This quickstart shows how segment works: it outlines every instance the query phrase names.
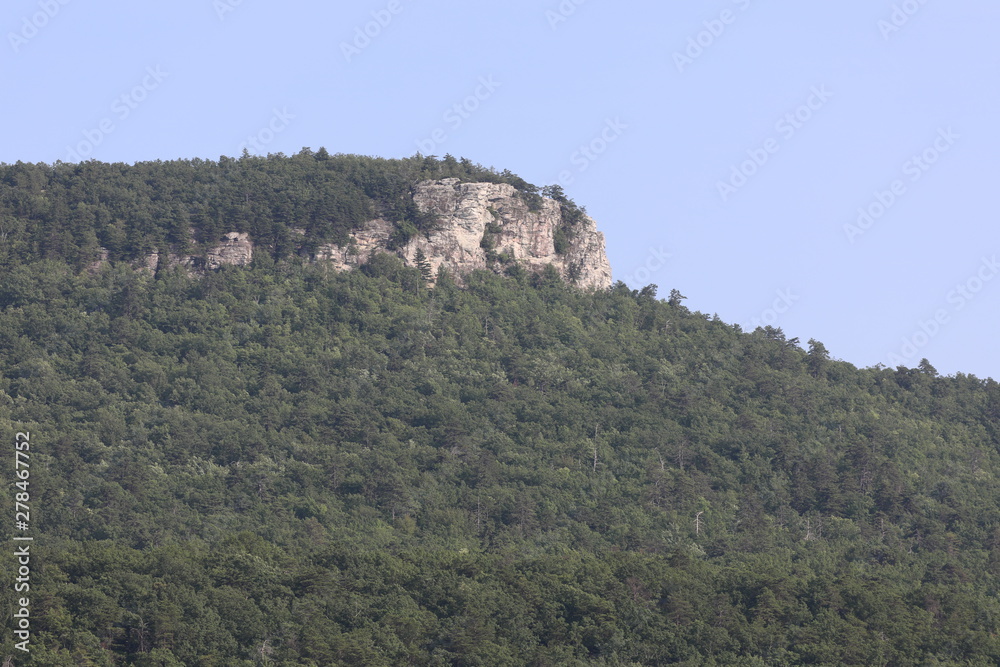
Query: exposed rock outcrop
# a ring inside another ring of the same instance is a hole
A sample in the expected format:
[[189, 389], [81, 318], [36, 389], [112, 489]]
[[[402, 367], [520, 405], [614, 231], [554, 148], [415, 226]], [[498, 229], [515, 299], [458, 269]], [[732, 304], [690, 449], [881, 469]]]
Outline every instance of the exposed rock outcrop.
[[217, 269], [224, 265], [231, 265], [244, 266], [251, 262], [253, 254], [253, 245], [250, 241], [248, 233], [229, 232], [223, 241], [209, 250], [206, 259], [206, 269]]
[[[182, 255], [171, 253], [164, 255], [157, 251], [153, 251], [134, 264], [137, 269], [152, 274], [159, 270], [182, 266], [190, 275], [200, 266], [206, 269], [217, 269], [225, 265], [245, 266], [252, 261], [254, 247], [247, 233], [233, 232], [226, 233], [219, 243], [209, 248], [203, 262], [195, 255]], [[109, 254], [108, 250], [102, 247], [99, 251], [99, 258], [87, 268], [92, 272], [97, 271], [108, 262]]]
[[[573, 225], [565, 228], [562, 253], [556, 251], [557, 230], [562, 226], [562, 209], [559, 202], [543, 198], [539, 210], [532, 211], [512, 185], [506, 184], [482, 183], [462, 183], [456, 178], [421, 183], [415, 188], [414, 199], [421, 211], [433, 213], [438, 217], [437, 229], [429, 234], [416, 236], [398, 252], [410, 265], [416, 265], [417, 251], [422, 252], [435, 275], [439, 267], [443, 266], [459, 277], [477, 269], [495, 268], [509, 262], [517, 262], [532, 270], [539, 270], [548, 264], [554, 266], [566, 280], [581, 287], [604, 288], [611, 285], [611, 270], [605, 251], [604, 237], [592, 219], [584, 215]], [[329, 261], [338, 269], [352, 268], [364, 263], [373, 252], [385, 251], [394, 225], [380, 218], [371, 222], [352, 234], [351, 242], [345, 246], [330, 244], [320, 248], [316, 258]]]

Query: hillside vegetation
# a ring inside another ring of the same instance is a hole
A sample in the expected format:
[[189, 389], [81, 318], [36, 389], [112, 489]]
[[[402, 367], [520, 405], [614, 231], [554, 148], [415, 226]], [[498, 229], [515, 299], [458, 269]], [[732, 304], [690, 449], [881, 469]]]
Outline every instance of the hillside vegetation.
[[[100, 257], [103, 248], [112, 260], [137, 260], [150, 253], [170, 254], [202, 251], [230, 231], [248, 232], [258, 245], [268, 249], [274, 259], [310, 253], [324, 242], [346, 243], [350, 231], [379, 216], [395, 224], [394, 244], [403, 244], [414, 235], [432, 230], [435, 220], [418, 209], [412, 198], [412, 187], [420, 181], [455, 177], [464, 181], [508, 183], [532, 206], [541, 202], [540, 189], [507, 170], [500, 172], [448, 155], [441, 159], [419, 156], [396, 160], [304, 150], [295, 155], [223, 157], [216, 161], [202, 159], [146, 162], [133, 165], [100, 162], [0, 165], [0, 264], [37, 258], [59, 259], [81, 269]], [[568, 213], [577, 214], [576, 206], [557, 187], [544, 190], [566, 204]]]
[[[587, 292], [565, 286], [555, 273], [471, 274], [461, 290], [444, 274], [430, 290], [419, 269], [382, 254], [357, 271], [339, 274], [301, 257], [258, 253], [252, 264], [191, 277], [178, 268], [151, 275], [116, 260], [96, 271], [81, 271], [84, 241], [66, 237], [59, 252], [25, 231], [31, 223], [8, 212], [20, 227], [3, 260], [0, 284], [0, 431], [12, 457], [15, 431], [32, 432], [32, 654], [25, 660], [5, 630], [2, 654], [35, 665], [485, 665], [994, 665], [1000, 662], [1000, 477], [1000, 384], [966, 375], [941, 378], [927, 362], [917, 369], [860, 369], [833, 359], [817, 340], [802, 346], [771, 327], [750, 333], [657, 296], [655, 286]], [[5, 584], [0, 599], [5, 628], [12, 628], [15, 592]], [[0, 552], [0, 572], [16, 572], [12, 547]], [[111, 173], [118, 167], [93, 164], [53, 168]], [[176, 202], [200, 187], [178, 176]], [[4, 191], [25, 197], [53, 200], [22, 185]], [[13, 518], [13, 474], [2, 510]], [[32, 174], [34, 167], [6, 167], [6, 173]], [[68, 177], [68, 190], [92, 187]], [[255, 189], [261, 201], [282, 195]]]

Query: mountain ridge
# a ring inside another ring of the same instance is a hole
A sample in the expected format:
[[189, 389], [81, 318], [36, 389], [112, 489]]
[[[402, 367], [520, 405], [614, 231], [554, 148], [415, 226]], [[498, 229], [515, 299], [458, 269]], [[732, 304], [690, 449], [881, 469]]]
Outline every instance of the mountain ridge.
[[[551, 264], [566, 282], [584, 288], [605, 289], [611, 286], [611, 268], [606, 255], [604, 238], [593, 219], [581, 212], [571, 224], [565, 224], [564, 203], [543, 196], [534, 209], [522, 200], [513, 186], [505, 183], [462, 182], [457, 177], [417, 183], [412, 197], [422, 213], [433, 215], [436, 221], [432, 228], [411, 238], [401, 247], [393, 248], [394, 224], [383, 218], [370, 219], [343, 244], [332, 243], [321, 245], [311, 259], [328, 263], [336, 270], [351, 270], [363, 265], [377, 252], [395, 253], [413, 267], [426, 260], [432, 277], [442, 269], [460, 278], [475, 270], [512, 270], [516, 265], [536, 272]], [[237, 231], [224, 233], [215, 245], [208, 247], [205, 256], [168, 254], [161, 260], [161, 252], [152, 252], [134, 263], [139, 268], [154, 272], [161, 267], [182, 266], [189, 270], [212, 270], [227, 266], [245, 266], [253, 260], [255, 245], [248, 233]], [[95, 271], [108, 262], [108, 249], [100, 247], [101, 257], [90, 268]], [[304, 239], [306, 230], [294, 229]]]
[[328, 261], [336, 269], [357, 268], [377, 252], [395, 253], [411, 266], [421, 265], [427, 282], [433, 283], [440, 268], [454, 275], [459, 282], [473, 270], [485, 269], [508, 274], [522, 270], [539, 271], [551, 264], [565, 281], [580, 287], [603, 289], [611, 286], [611, 270], [597, 224], [557, 186], [536, 187], [507, 170], [501, 172], [449, 156], [391, 160], [304, 150], [296, 155], [167, 161], [123, 165], [98, 162], [0, 165], [0, 234], [7, 243], [0, 251], [0, 263], [36, 258], [65, 260], [81, 271], [123, 261], [150, 273], [179, 266], [188, 272], [249, 265], [262, 251], [276, 261], [294, 255], [310, 261]]

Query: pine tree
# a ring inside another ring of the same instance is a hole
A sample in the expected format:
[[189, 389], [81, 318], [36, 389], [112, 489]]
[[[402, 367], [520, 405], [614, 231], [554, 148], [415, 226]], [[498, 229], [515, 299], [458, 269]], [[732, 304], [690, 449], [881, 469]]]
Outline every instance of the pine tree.
[[425, 283], [430, 283], [432, 280], [432, 267], [421, 248], [417, 248], [415, 256], [415, 266], [418, 268]]

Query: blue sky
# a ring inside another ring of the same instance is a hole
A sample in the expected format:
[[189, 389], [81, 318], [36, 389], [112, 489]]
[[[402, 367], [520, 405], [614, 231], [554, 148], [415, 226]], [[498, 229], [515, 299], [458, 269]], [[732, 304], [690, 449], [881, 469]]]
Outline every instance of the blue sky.
[[836, 4], [717, 0], [695, 3], [506, 0], [502, 2], [379, 0], [347, 3], [247, 0], [175, 0], [170, 3], [85, 3], [80, 0], [9, 0], [2, 15], [0, 61], [6, 98], [0, 162], [133, 161], [275, 152], [294, 153], [305, 147], [389, 157], [448, 153], [516, 173], [538, 185], [561, 182], [570, 196], [588, 209], [605, 233], [615, 277], [637, 288], [649, 283], [682, 290], [690, 307], [748, 327], [772, 323], [791, 337], [822, 340], [833, 356], [856, 364], [916, 365], [925, 356], [944, 374], [961, 372], [1000, 379], [1000, 355], [995, 350], [1000, 299], [1000, 241], [996, 219], [1000, 91], [1000, 5], [986, 0], [842, 0]]

